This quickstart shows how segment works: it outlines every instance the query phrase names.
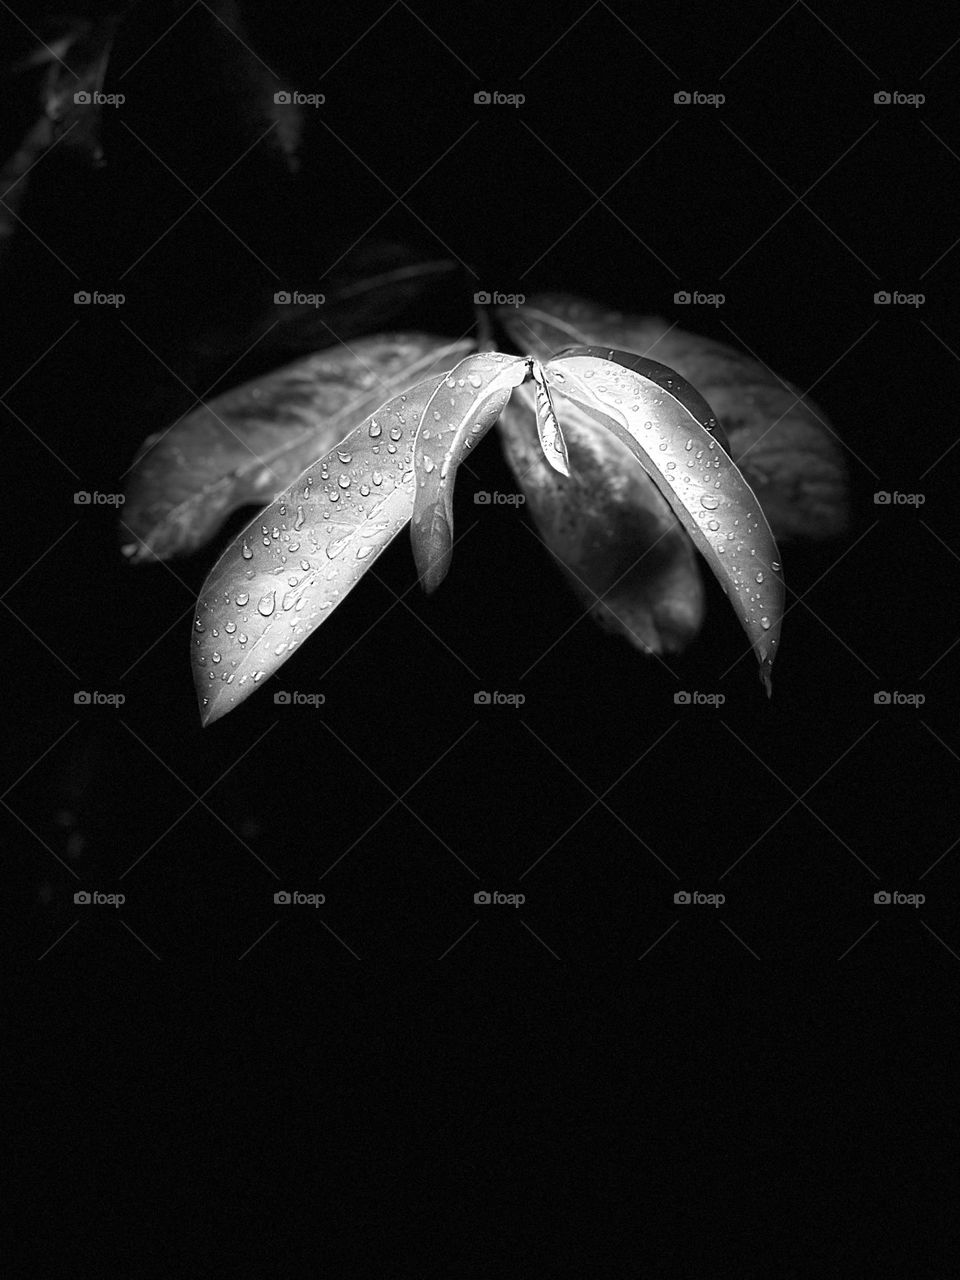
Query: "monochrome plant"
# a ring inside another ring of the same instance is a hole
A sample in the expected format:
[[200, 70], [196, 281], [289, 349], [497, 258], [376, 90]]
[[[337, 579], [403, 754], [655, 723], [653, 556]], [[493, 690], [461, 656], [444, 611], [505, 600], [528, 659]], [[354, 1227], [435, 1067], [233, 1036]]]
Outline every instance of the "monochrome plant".
[[500, 307], [481, 315], [483, 339], [492, 337], [491, 317], [520, 355], [422, 334], [378, 335], [317, 353], [210, 401], [146, 442], [134, 465], [123, 517], [127, 558], [136, 563], [192, 552], [210, 540], [231, 514], [245, 505], [263, 508], [222, 552], [202, 587], [193, 624], [193, 668], [204, 725], [237, 706], [286, 661], [348, 595], [386, 547], [409, 523], [419, 582], [431, 593], [449, 572], [454, 545], [453, 492], [459, 465], [494, 424], [541, 537], [598, 619], [648, 653], [679, 651], [699, 632], [705, 605], [697, 558], [706, 562], [726, 593], [755, 653], [766, 692], [780, 637], [785, 589], [776, 537], [825, 538], [841, 532], [846, 518], [845, 470], [832, 431], [817, 407], [754, 360], [656, 321], [609, 311], [569, 295], [540, 295], [520, 307]]

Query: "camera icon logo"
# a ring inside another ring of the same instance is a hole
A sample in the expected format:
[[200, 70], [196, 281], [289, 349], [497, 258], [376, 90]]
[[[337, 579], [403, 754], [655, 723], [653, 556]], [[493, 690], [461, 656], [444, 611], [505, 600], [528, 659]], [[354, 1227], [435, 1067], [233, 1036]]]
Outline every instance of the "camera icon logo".
[[691, 902], [691, 894], [687, 891], [678, 891], [674, 893], [673, 898], [674, 903], [680, 905], [689, 905]]
[[78, 891], [74, 893], [73, 900], [76, 905], [87, 905], [91, 903], [91, 894], [87, 891]]
[[285, 291], [279, 291], [274, 293], [274, 305], [283, 305], [291, 303], [291, 296], [289, 292]]
[[273, 701], [275, 705], [289, 705], [291, 702], [291, 694], [287, 691], [279, 691], [274, 693]]
[[74, 693], [73, 701], [75, 705], [90, 705], [92, 700], [90, 692], [84, 691], [79, 691]]
[[491, 494], [487, 491], [477, 491], [474, 495], [474, 503], [478, 505], [489, 505], [491, 502]]
[[890, 305], [892, 300], [890, 292], [886, 291], [879, 291], [874, 293], [874, 303], [878, 305]]
[[480, 905], [491, 904], [491, 894], [486, 891], [480, 891], [474, 894], [474, 903]]
[[879, 91], [874, 94], [873, 100], [875, 104], [884, 105], [891, 103], [891, 94], [887, 91]]
[[91, 503], [92, 499], [90, 493], [86, 491], [77, 491], [74, 495], [74, 501], [75, 505], [86, 505]]
[[679, 291], [674, 294], [674, 303], [678, 305], [689, 305], [691, 302], [691, 294], [687, 291]]
[[273, 898], [274, 903], [278, 905], [289, 905], [291, 902], [291, 894], [287, 891], [279, 891], [274, 893]]
[[891, 902], [891, 894], [887, 891], [876, 891], [873, 897], [874, 903], [878, 905], [889, 905]]
[[491, 302], [491, 294], [487, 291], [480, 291], [475, 292], [473, 300], [475, 305], [489, 305]]
[[278, 91], [274, 93], [273, 98], [274, 103], [280, 105], [289, 105], [292, 100], [290, 91]]
[[491, 94], [487, 91], [479, 91], [474, 94], [473, 100], [475, 104], [483, 105], [491, 103]]
[[477, 705], [489, 705], [491, 702], [491, 694], [486, 691], [479, 691], [474, 694], [474, 703]]
[[679, 91], [674, 94], [674, 104], [689, 104], [691, 101], [691, 94], [687, 91]]
[[889, 505], [891, 502], [891, 494], [887, 491], [879, 491], [874, 494], [874, 501], [875, 505]]
[[676, 705], [687, 705], [691, 703], [691, 694], [687, 691], [679, 691], [674, 694], [673, 700]]
[[73, 98], [74, 103], [78, 105], [89, 105], [92, 100], [90, 92], [81, 90], [74, 93]]
[[88, 305], [92, 303], [91, 294], [87, 291], [79, 291], [74, 293], [74, 304], [79, 305]]
[[890, 692], [886, 691], [879, 691], [874, 693], [873, 701], [875, 705], [890, 705], [892, 700]]

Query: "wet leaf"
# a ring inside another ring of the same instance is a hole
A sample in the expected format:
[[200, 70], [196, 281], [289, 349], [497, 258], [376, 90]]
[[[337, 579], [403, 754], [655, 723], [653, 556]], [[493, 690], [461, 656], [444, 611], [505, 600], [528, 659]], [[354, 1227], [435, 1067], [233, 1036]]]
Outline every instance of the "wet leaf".
[[429, 403], [438, 390], [447, 391], [445, 373], [422, 380], [377, 409], [248, 525], [221, 556], [202, 588], [195, 621], [193, 664], [203, 723], [211, 723], [243, 701], [328, 617], [411, 518], [414, 505], [414, 444]]
[[740, 471], [690, 409], [691, 393], [686, 388], [678, 398], [655, 378], [646, 378], [640, 368], [630, 368], [590, 355], [569, 355], [546, 363], [545, 376], [552, 389], [609, 429], [631, 451], [668, 503], [726, 592], [757, 655], [764, 685], [770, 691], [769, 673], [776, 653], [783, 610], [783, 587], [777, 547], [759, 503]]
[[163, 433], [150, 437], [133, 467], [122, 520], [136, 540], [123, 547], [132, 562], [166, 558], [196, 550], [213, 536], [231, 513], [245, 505], [264, 505], [286, 488], [303, 470], [342, 439], [355, 423], [394, 394], [434, 371], [445, 371], [470, 348], [470, 344], [415, 333], [402, 335], [380, 335], [333, 347], [231, 390], [195, 410]]
[[460, 461], [497, 420], [513, 389], [522, 383], [528, 370], [525, 358], [487, 352], [468, 357], [449, 374], [428, 407], [415, 447], [416, 498], [411, 529], [413, 551], [421, 583], [427, 592], [434, 591], [449, 571], [453, 541], [453, 491]]
[[684, 331], [659, 318], [630, 315], [569, 294], [549, 293], [532, 296], [522, 308], [499, 307], [498, 318], [518, 347], [545, 361], [550, 355], [572, 345], [609, 346], [655, 359], [687, 380], [709, 404], [727, 434], [731, 455], [748, 479], [777, 538], [827, 539], [842, 532], [848, 520], [847, 474], [839, 443], [822, 409], [757, 361], [728, 345]]

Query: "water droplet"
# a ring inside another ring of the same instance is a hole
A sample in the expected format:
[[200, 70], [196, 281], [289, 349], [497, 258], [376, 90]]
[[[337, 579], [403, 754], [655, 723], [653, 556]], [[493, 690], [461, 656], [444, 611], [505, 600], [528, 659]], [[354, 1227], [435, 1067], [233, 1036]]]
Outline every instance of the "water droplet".
[[245, 540], [242, 542], [241, 553], [242, 557], [246, 560], [250, 560], [254, 554]]
[[700, 501], [701, 505], [706, 509], [711, 511], [716, 510], [719, 504], [718, 499], [711, 495], [705, 494], [701, 496]]
[[301, 529], [304, 523], [305, 519], [303, 508], [302, 506], [298, 506], [296, 519], [293, 526], [295, 530]]
[[236, 624], [232, 622], [225, 623], [224, 629], [227, 634], [231, 635], [235, 633], [237, 629]]
[[222, 659], [222, 654], [218, 651], [214, 651], [211, 656], [214, 663], [220, 663]]
[[338, 450], [337, 455], [342, 464], [347, 465], [352, 462], [352, 454]]
[[482, 385], [482, 379], [480, 375], [476, 373], [470, 373], [467, 380], [472, 388], [480, 388]]
[[771, 624], [768, 617], [761, 617], [760, 622], [761, 627], [765, 630], [769, 629]]
[[374, 420], [370, 425], [368, 432], [369, 436], [373, 438], [377, 438], [381, 435], [382, 429], [380, 425]]
[[341, 488], [348, 489], [352, 483], [349, 475], [340, 475], [338, 478], [338, 483]]
[[375, 548], [367, 543], [366, 545], [362, 545], [357, 549], [356, 556], [357, 559], [362, 559], [366, 558], [372, 554]]
[[205, 630], [204, 626], [199, 616], [195, 621], [195, 628], [199, 633]]
[[764, 576], [762, 572], [757, 572], [756, 577], [755, 575], [755, 580], [758, 584], [764, 582]]
[[240, 633], [237, 638], [239, 644], [244, 645], [247, 643], [248, 639], [247, 635], [244, 633]]
[[327, 496], [329, 501], [332, 503], [338, 502], [340, 499], [340, 493], [334, 490], [329, 492]]
[[264, 617], [268, 617], [274, 612], [275, 606], [275, 592], [271, 591], [263, 595], [258, 602], [257, 607], [259, 613]]
[[432, 473], [435, 468], [435, 465], [431, 457], [428, 455], [424, 457], [423, 466], [424, 471], [428, 474]]
[[371, 478], [374, 486], [378, 486], [382, 484], [382, 474], [378, 471], [375, 470], [372, 474]]
[[401, 439], [402, 435], [402, 431], [399, 427], [395, 427], [390, 429], [390, 437], [393, 441], [397, 441]]
[[712, 519], [707, 522], [707, 526], [711, 531], [715, 531], [719, 529], [719, 523], [716, 519]]
[[367, 497], [370, 492], [370, 488], [367, 484], [363, 484], [359, 486], [359, 492], [362, 497]]
[[779, 571], [781, 567], [779, 562], [775, 561], [771, 561], [771, 568], [775, 571]]
[[240, 592], [236, 598], [236, 603], [239, 608], [247, 604], [249, 600], [249, 594], [246, 592]]

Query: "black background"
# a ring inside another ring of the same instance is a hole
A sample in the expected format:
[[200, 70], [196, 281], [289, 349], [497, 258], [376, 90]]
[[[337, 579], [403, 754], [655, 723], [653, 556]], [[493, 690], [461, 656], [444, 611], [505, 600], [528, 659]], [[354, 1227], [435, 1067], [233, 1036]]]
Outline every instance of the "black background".
[[[128, 97], [105, 127], [106, 168], [51, 155], [38, 164], [4, 271], [4, 432], [12, 485], [6, 528], [7, 841], [18, 870], [11, 964], [41, 992], [41, 1015], [82, 1037], [88, 1004], [108, 1004], [119, 1035], [136, 1031], [147, 1063], [158, 1031], [148, 1012], [184, 1002], [174, 1025], [184, 1062], [158, 1089], [155, 1120], [189, 1107], [190, 1086], [266, 1057], [322, 1064], [325, 1081], [308, 1103], [299, 1088], [263, 1155], [278, 1160], [300, 1124], [353, 1132], [345, 1117], [365, 1112], [371, 1131], [333, 1182], [377, 1200], [431, 1173], [465, 1197], [517, 1177], [532, 1189], [565, 1170], [569, 1200], [614, 1214], [625, 1183], [645, 1177], [659, 1205], [652, 1240], [667, 1271], [699, 1217], [686, 1195], [704, 1177], [724, 1229], [754, 1241], [740, 1274], [765, 1274], [765, 1245], [716, 1206], [738, 1192], [762, 1218], [779, 1196], [770, 1170], [785, 1155], [808, 1192], [803, 1213], [836, 1229], [823, 1274], [878, 1260], [871, 1216], [894, 1208], [866, 1179], [859, 1143], [870, 1135], [894, 1169], [914, 1136], [953, 1123], [932, 1110], [960, 972], [957, 902], [955, 625], [946, 610], [956, 591], [957, 334], [954, 277], [960, 173], [952, 18], [932, 11], [880, 22], [872, 11], [817, 14], [802, 3], [732, 13], [684, 6], [497, 13], [429, 5], [368, 12], [245, 5], [246, 39], [281, 84], [327, 97], [308, 117], [296, 179], [261, 142], [205, 198], [233, 234], [199, 205], [164, 235], [194, 197], [209, 188], [263, 130], [229, 110], [233, 38], [203, 6], [158, 6], [133, 15], [119, 36], [104, 88]], [[455, 508], [462, 539], [441, 592], [422, 597], [404, 536], [271, 685], [326, 694], [323, 711], [274, 706], [269, 685], [214, 727], [201, 731], [189, 667], [190, 609], [215, 553], [136, 570], [121, 561], [113, 508], [75, 507], [74, 490], [116, 491], [138, 445], [210, 389], [223, 389], [283, 362], [244, 339], [274, 288], [320, 289], [345, 251], [375, 234], [460, 263], [461, 275], [390, 326], [465, 334], [474, 291], [566, 289], [745, 347], [823, 406], [847, 449], [854, 511], [849, 535], [822, 549], [783, 548], [789, 607], [769, 703], [736, 621], [714, 588], [703, 636], [685, 657], [651, 662], [593, 626], [517, 509], [473, 506], [471, 490], [514, 488], [492, 433], [477, 453]], [[137, 1097], [138, 1062], [96, 1049], [92, 1078], [112, 1098]], [[233, 1158], [238, 1100], [227, 1091], [214, 1107], [211, 1169]], [[828, 1148], [809, 1136], [827, 1108], [850, 1145], [824, 1182]], [[75, 289], [124, 290], [122, 313], [75, 313]], [[77, 688], [124, 692], [122, 710], [73, 706]], [[121, 911], [73, 906], [79, 888], [127, 894]], [[320, 911], [273, 906], [279, 888], [326, 894]], [[412, 1077], [422, 1076], [423, 1109], [410, 1130], [398, 1116]], [[474, 706], [477, 688], [524, 693], [522, 709]], [[726, 894], [722, 909], [675, 906], [677, 889]], [[527, 895], [522, 909], [473, 905], [480, 888]], [[675, 706], [677, 689], [724, 693], [723, 708]], [[677, 289], [724, 293], [722, 308], [675, 306]], [[921, 909], [874, 905], [879, 889], [927, 895]], [[259, 1211], [292, 1231], [296, 1201], [268, 1199]], [[923, 707], [874, 705], [877, 690], [924, 694]], [[525, 94], [522, 107], [474, 104], [479, 89]], [[874, 305], [877, 290], [924, 294], [922, 307]], [[875, 506], [875, 490], [923, 494], [924, 505]], [[721, 107], [674, 104], [678, 90], [725, 94]], [[878, 90], [925, 94], [923, 106], [874, 104]], [[491, 1212], [502, 1240], [512, 1235], [516, 1202]], [[155, 1175], [165, 1197], [178, 1152], [166, 1148]], [[639, 1227], [610, 1220], [605, 1230], [635, 1245]], [[461, 1240], [447, 1257], [464, 1266], [477, 1242]], [[387, 1173], [372, 1151], [401, 1153]], [[155, 1274], [141, 1255], [130, 1274]]]

